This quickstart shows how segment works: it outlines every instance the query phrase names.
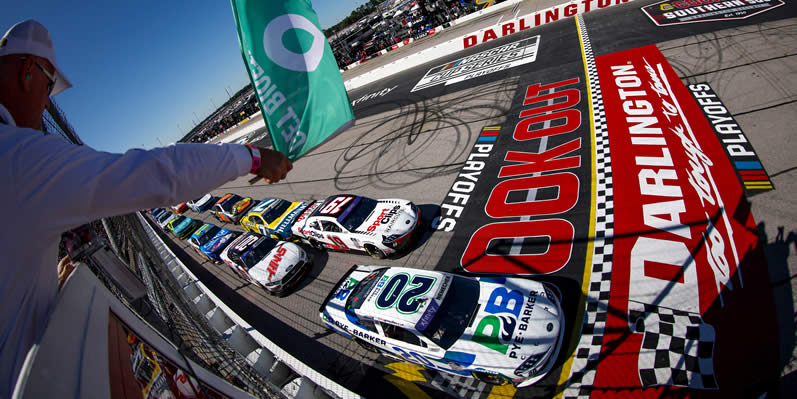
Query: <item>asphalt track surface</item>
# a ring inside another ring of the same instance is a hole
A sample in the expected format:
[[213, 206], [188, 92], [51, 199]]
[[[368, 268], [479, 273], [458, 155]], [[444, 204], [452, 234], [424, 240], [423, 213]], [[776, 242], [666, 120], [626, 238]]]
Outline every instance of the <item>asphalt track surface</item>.
[[[318, 251], [307, 248], [315, 257], [313, 268], [292, 294], [277, 299], [244, 282], [224, 265], [218, 266], [199, 259], [184, 243], [172, 239], [175, 252], [221, 299], [259, 331], [310, 366], [364, 397], [518, 397], [550, 397], [562, 393], [566, 371], [581, 327], [580, 310], [583, 305], [584, 265], [589, 232], [578, 231], [574, 256], [562, 270], [540, 277], [553, 282], [563, 291], [567, 330], [563, 349], [551, 374], [534, 386], [517, 390], [511, 386], [493, 387], [477, 381], [423, 370], [368, 351], [324, 327], [318, 314], [319, 305], [335, 283], [353, 264], [379, 264], [461, 272], [460, 257], [471, 231], [487, 222], [467, 207], [451, 233], [430, 228], [485, 126], [497, 126], [506, 135], [517, 122], [526, 86], [554, 82], [585, 74], [576, 19], [569, 18], [504, 37], [439, 59], [349, 92], [351, 100], [390, 88], [386, 93], [355, 105], [357, 125], [298, 160], [285, 183], [249, 186], [244, 176], [212, 192], [216, 195], [232, 192], [258, 199], [277, 197], [293, 200], [314, 200], [345, 192], [376, 198], [405, 198], [420, 206], [426, 230], [409, 251], [398, 258], [376, 261], [363, 254]], [[638, 1], [584, 14], [584, 22], [596, 57], [654, 43], [685, 83], [708, 82], [745, 131], [777, 188], [748, 198], [759, 231], [760, 249], [766, 254], [777, 321], [778, 348], [774, 342], [737, 342], [741, 349], [776, 364], [746, 364], [739, 367], [764, 369], [755, 381], [720, 381], [722, 388], [711, 397], [740, 397], [763, 392], [788, 397], [796, 391], [794, 299], [797, 269], [797, 199], [794, 128], [797, 124], [797, 14], [793, 2], [743, 20], [695, 23], [662, 28], [651, 23], [639, 10], [651, 1]], [[446, 86], [440, 85], [409, 92], [428, 69], [469, 55], [539, 35], [539, 52], [534, 62]], [[604, 380], [593, 396], [641, 393]], [[474, 202], [484, 202], [494, 184], [481, 181], [470, 195]], [[582, 179], [590, 179], [589, 166], [593, 160], [588, 147], [582, 154], [582, 168], [573, 172]], [[505, 151], [489, 160], [481, 175], [496, 175]], [[410, 53], [413, 45], [375, 59], [382, 62]], [[589, 126], [589, 106], [584, 102], [578, 105], [584, 126]], [[568, 218], [588, 223], [589, 215], [575, 209]], [[499, 18], [490, 16], [472, 22], [477, 29]], [[216, 224], [208, 214], [186, 213], [190, 216]], [[544, 8], [529, 0], [519, 5], [527, 10]], [[368, 63], [348, 73], [363, 73], [373, 67]], [[495, 147], [512, 145], [502, 135]], [[548, 149], [567, 141], [553, 137]], [[575, 87], [586, 90], [583, 78]], [[739, 329], [751, 328], [739, 320]], [[441, 36], [426, 41], [449, 39]]]

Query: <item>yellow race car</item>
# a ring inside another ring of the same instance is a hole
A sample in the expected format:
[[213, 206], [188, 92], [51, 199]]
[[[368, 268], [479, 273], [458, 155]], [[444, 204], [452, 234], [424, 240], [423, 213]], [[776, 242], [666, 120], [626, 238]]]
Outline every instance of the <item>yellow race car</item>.
[[290, 241], [296, 239], [292, 233], [291, 227], [300, 214], [306, 209], [309, 203], [305, 202], [291, 202], [286, 200], [274, 198], [267, 198], [251, 209], [240, 221], [241, 226], [247, 231], [258, 233], [280, 240]]

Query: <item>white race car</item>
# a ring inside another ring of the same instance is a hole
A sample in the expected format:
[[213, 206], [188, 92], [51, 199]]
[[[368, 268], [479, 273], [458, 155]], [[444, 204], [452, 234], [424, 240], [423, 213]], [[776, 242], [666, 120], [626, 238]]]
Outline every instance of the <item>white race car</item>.
[[201, 213], [210, 208], [216, 203], [217, 199], [210, 194], [207, 194], [195, 200], [188, 201], [186, 204], [190, 209], [197, 213]]
[[221, 259], [243, 278], [266, 289], [270, 294], [282, 296], [288, 293], [289, 288], [295, 286], [311, 265], [310, 259], [305, 251], [296, 244], [278, 241], [256, 233], [245, 233], [230, 244], [221, 254]]
[[519, 387], [528, 386], [540, 380], [552, 369], [562, 345], [564, 330], [564, 319], [558, 290], [554, 285], [521, 278], [493, 277], [473, 278], [441, 272], [398, 267], [354, 265], [337, 283], [319, 308], [321, 318], [333, 330], [352, 339], [368, 350], [381, 353], [432, 369], [463, 376], [470, 376], [489, 383], [501, 385], [510, 382]]
[[166, 230], [167, 227], [169, 223], [179, 217], [180, 215], [167, 211], [158, 216], [156, 220], [157, 223], [162, 230]]
[[355, 250], [364, 251], [373, 257], [379, 259], [395, 254], [408, 245], [412, 234], [420, 224], [420, 211], [411, 201], [397, 199], [382, 199], [376, 200], [361, 196], [347, 195], [331, 196], [324, 201], [318, 201], [312, 204], [297, 218], [291, 229], [294, 235], [305, 240], [317, 248], [323, 247], [341, 251]]

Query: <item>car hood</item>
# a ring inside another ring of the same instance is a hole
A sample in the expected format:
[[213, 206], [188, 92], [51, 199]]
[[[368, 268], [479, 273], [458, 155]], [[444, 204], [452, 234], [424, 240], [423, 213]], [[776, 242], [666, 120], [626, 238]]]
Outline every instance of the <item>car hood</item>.
[[283, 242], [269, 252], [270, 253], [248, 271], [249, 275], [261, 284], [266, 285], [271, 283], [280, 282], [285, 276], [298, 262], [307, 260], [307, 255], [300, 247], [292, 243]]
[[410, 201], [402, 200], [378, 200], [377, 205], [368, 217], [356, 230], [362, 232], [369, 232], [385, 236], [396, 235], [404, 235], [414, 228], [417, 220], [417, 216], [410, 206]]
[[235, 214], [241, 213], [246, 207], [250, 205], [251, 201], [251, 198], [244, 198], [236, 203], [232, 208], [232, 213]]
[[232, 231], [225, 229], [223, 229], [213, 238], [203, 245], [200, 249], [206, 252], [215, 252], [226, 244], [234, 235]]
[[528, 359], [535, 359], [539, 362], [530, 366], [539, 374], [543, 366], [549, 363], [548, 359], [556, 353], [558, 348], [564, 321], [562, 312], [553, 290], [536, 281], [514, 278], [480, 278], [481, 288], [476, 315], [459, 340], [448, 349], [446, 357], [457, 357], [451, 354], [474, 354], [471, 364], [462, 366], [473, 368], [481, 367], [515, 378], [528, 376], [520, 374], [514, 374], [516, 369]]
[[174, 228], [175, 233], [176, 232], [181, 232], [183, 231], [193, 224], [195, 222], [191, 219], [186, 219]]
[[291, 231], [291, 228], [296, 220], [304, 211], [310, 204], [305, 202], [301, 202], [292, 209], [287, 210], [281, 217], [277, 219], [277, 223], [274, 230], [280, 233], [287, 233]]
[[291, 227], [291, 230], [294, 235], [300, 236], [304, 235], [303, 231], [306, 226], [309, 219], [310, 215], [324, 203], [323, 201], [314, 201], [313, 203], [309, 204], [303, 212], [298, 215]]
[[214, 197], [210, 194], [206, 194], [206, 195], [202, 197], [195, 202], [194, 203], [195, 206], [200, 207], [204, 206], [210, 202], [213, 198]]

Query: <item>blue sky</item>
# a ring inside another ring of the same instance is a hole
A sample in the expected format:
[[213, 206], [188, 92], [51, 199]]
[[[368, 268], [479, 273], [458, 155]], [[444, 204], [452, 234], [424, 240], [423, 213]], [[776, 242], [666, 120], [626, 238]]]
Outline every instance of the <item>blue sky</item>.
[[[122, 153], [131, 148], [150, 148], [176, 141], [193, 127], [194, 112], [201, 121], [213, 110], [227, 99], [225, 87], [233, 94], [249, 81], [240, 53], [231, 7], [229, 1], [101, 1], [89, 0], [77, 2], [28, 0], [6, 2], [0, 14], [0, 35], [22, 19], [34, 18], [48, 28], [55, 44], [58, 65], [74, 85], [54, 98], [63, 109], [69, 121], [87, 144], [99, 150]], [[312, 0], [322, 28], [327, 28], [343, 19], [365, 0]]]

